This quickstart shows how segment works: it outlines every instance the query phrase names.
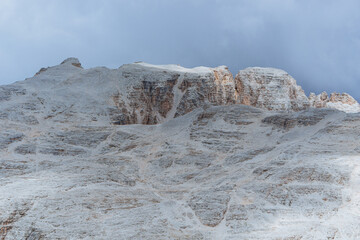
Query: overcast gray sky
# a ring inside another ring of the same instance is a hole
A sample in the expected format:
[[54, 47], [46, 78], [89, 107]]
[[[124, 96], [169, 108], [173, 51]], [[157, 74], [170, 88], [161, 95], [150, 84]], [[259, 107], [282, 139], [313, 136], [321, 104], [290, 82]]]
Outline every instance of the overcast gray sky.
[[105, 0], [0, 0], [0, 84], [6, 84], [33, 76], [40, 68], [58, 64], [67, 57], [73, 56], [79, 58], [84, 67], [104, 66], [115, 68], [123, 64], [138, 61], [143, 61], [155, 64], [176, 63], [186, 67], [227, 65], [233, 73], [250, 66], [274, 67], [283, 69], [290, 73], [307, 92], [312, 91], [319, 93], [324, 90], [331, 92], [336, 91], [349, 93], [360, 101], [360, 0]]

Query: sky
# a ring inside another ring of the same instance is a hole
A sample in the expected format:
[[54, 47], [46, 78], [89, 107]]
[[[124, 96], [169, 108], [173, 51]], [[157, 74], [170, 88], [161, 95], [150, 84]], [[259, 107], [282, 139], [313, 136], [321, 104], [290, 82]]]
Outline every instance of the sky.
[[85, 68], [100, 66], [115, 68], [127, 63], [142, 61], [154, 64], [179, 64], [186, 67], [227, 65], [234, 75], [241, 69], [254, 66], [280, 68], [292, 75], [306, 92], [347, 92], [360, 101], [360, 1], [356, 0], [166, 0], [30, 0], [0, 0], [0, 84], [7, 84], [33, 76], [42, 67], [57, 65], [68, 57], [77, 57]]

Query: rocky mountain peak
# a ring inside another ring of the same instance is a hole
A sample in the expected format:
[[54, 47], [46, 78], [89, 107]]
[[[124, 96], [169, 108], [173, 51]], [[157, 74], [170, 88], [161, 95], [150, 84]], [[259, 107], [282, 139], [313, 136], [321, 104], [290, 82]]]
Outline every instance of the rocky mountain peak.
[[72, 57], [65, 59], [61, 64], [61, 65], [66, 64], [71, 64], [76, 67], [82, 68], [81, 64], [79, 60], [80, 59], [78, 59], [74, 57]]
[[353, 97], [346, 93], [331, 93], [330, 96], [325, 92], [320, 93], [322, 94], [316, 95], [314, 94], [316, 93], [310, 93], [309, 97], [309, 101], [311, 106], [317, 108], [332, 108], [337, 109], [344, 112], [353, 113], [360, 112], [360, 105]]
[[238, 96], [238, 102], [242, 104], [263, 108], [269, 110], [296, 111], [304, 110], [310, 106], [307, 98], [302, 88], [296, 84], [295, 79], [291, 77], [288, 73], [282, 70], [272, 68], [268, 68], [252, 67], [254, 68], [249, 68], [239, 71], [235, 78], [236, 88]]
[[353, 97], [346, 93], [341, 93], [343, 94], [337, 93], [332, 93], [330, 96], [330, 97], [329, 101], [334, 103], [339, 102], [343, 104], [351, 105], [355, 105], [359, 103], [353, 98]]

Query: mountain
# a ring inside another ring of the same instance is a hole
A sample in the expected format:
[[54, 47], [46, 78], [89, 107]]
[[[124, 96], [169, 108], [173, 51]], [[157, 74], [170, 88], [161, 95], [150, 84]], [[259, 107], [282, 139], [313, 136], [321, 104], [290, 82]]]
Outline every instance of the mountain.
[[360, 115], [357, 102], [348, 94], [311, 94], [308, 98], [292, 77], [282, 70], [267, 68], [249, 68], [240, 71], [234, 78], [225, 65], [216, 68], [200, 67], [189, 69], [176, 65], [154, 65], [143, 63], [126, 64], [117, 69], [99, 68], [83, 69], [77, 58], [70, 58], [56, 66], [42, 69], [33, 77], [13, 84], [0, 87], [0, 234], [2, 239], [360, 239], [360, 140]]

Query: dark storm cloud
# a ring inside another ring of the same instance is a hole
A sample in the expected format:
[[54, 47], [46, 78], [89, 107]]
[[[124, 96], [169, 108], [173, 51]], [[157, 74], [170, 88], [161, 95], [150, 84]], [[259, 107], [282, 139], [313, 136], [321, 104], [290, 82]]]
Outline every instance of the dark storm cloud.
[[85, 67], [104, 65], [110, 67], [117, 67], [125, 63], [141, 61], [157, 64], [175, 63], [188, 67], [201, 65], [210, 66], [227, 65], [233, 73], [250, 66], [274, 67], [283, 69], [290, 73], [307, 92], [336, 91], [349, 93], [358, 99], [360, 98], [360, 29], [358, 25], [360, 21], [360, 1], [354, 0], [337, 1], [333, 0], [206, 0], [109, 0], [105, 1], [87, 0], [72, 1], [68, 0], [0, 0], [0, 61], [1, 67], [0, 80], [2, 84], [20, 80], [33, 75], [40, 67], [57, 64], [69, 56], [77, 56]]

